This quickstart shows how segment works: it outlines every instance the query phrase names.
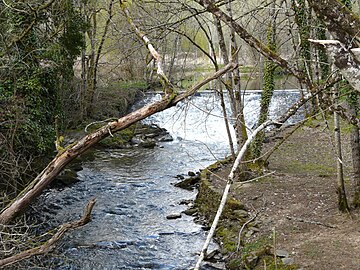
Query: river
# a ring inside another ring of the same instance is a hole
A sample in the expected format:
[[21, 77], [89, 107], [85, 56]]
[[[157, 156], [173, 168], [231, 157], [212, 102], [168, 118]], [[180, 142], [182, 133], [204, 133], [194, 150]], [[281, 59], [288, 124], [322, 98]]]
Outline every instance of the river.
[[[82, 162], [82, 170], [78, 172], [78, 182], [71, 186], [60, 189], [51, 189], [42, 196], [43, 203], [52, 208], [52, 216], [60, 223], [71, 221], [79, 218], [87, 201], [93, 197], [97, 197], [97, 203], [93, 211], [93, 218], [90, 223], [69, 233], [62, 242], [60, 249], [61, 257], [51, 264], [52, 269], [172, 269], [180, 270], [192, 268], [207, 235], [201, 225], [194, 223], [193, 217], [182, 214], [182, 218], [171, 220], [165, 218], [171, 214], [179, 214], [187, 208], [181, 201], [195, 199], [196, 191], [189, 191], [174, 187], [177, 175], [187, 175], [188, 171], [197, 171], [228, 155], [227, 138], [217, 96], [209, 93], [194, 97], [187, 101], [149, 118], [144, 122], [156, 124], [167, 129], [174, 138], [174, 141], [159, 143], [154, 149], [142, 148], [99, 150], [93, 150], [93, 158]], [[259, 105], [259, 92], [245, 95], [245, 113], [248, 126], [254, 125]], [[286, 105], [297, 99], [298, 93], [292, 92], [276, 92], [276, 97], [271, 108], [271, 114], [285, 110]], [[145, 99], [145, 103], [160, 98], [156, 95]], [[217, 249], [216, 244], [212, 243], [211, 249]], [[209, 265], [202, 269], [212, 269]]]

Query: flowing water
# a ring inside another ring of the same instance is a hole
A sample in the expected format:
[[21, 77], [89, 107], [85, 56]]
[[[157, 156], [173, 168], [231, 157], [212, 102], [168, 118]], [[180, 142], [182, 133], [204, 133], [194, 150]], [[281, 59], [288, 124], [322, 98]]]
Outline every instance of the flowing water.
[[[53, 208], [57, 221], [61, 223], [77, 219], [82, 212], [86, 201], [93, 197], [97, 197], [97, 203], [93, 211], [93, 218], [90, 223], [69, 233], [62, 243], [63, 259], [57, 269], [188, 269], [193, 266], [207, 234], [200, 225], [194, 223], [193, 218], [183, 214], [181, 218], [173, 220], [166, 219], [169, 214], [180, 213], [188, 207], [180, 204], [183, 199], [195, 199], [196, 192], [188, 191], [174, 187], [173, 183], [177, 182], [176, 175], [186, 175], [188, 171], [196, 171], [204, 168], [218, 159], [224, 158], [229, 153], [226, 134], [217, 97], [213, 94], [202, 94], [149, 118], [145, 122], [157, 124], [167, 129], [175, 139], [173, 142], [165, 142], [152, 149], [139, 148], [110, 150], [94, 150], [94, 159], [82, 162], [83, 171], [78, 172], [79, 182], [61, 190], [51, 190], [44, 196], [45, 203]], [[254, 125], [259, 105], [259, 92], [245, 95], [245, 113], [248, 126]], [[298, 94], [294, 92], [278, 92], [271, 108], [271, 113], [285, 110], [286, 105], [297, 99]], [[158, 99], [157, 95], [147, 98], [145, 102]], [[211, 249], [217, 246], [213, 243]]]

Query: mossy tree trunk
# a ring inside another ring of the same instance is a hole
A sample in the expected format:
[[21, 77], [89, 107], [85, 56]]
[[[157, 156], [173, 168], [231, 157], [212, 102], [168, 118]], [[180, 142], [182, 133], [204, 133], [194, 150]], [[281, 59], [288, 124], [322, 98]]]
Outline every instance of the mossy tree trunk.
[[[311, 26], [311, 9], [307, 5], [307, 0], [292, 0], [292, 7], [294, 11], [295, 21], [298, 27], [299, 41], [299, 50], [300, 61], [298, 61], [298, 68], [304, 72], [310, 81], [312, 80], [313, 74], [312, 60], [311, 53], [311, 43], [309, 42]], [[309, 105], [305, 107], [305, 113], [310, 116], [315, 114], [318, 106], [315, 98]], [[307, 86], [304, 86], [300, 81], [300, 88], [302, 89]]]
[[[352, 177], [355, 187], [355, 191], [353, 200], [353, 204], [355, 208], [360, 208], [360, 153], [359, 128], [355, 125], [351, 125], [350, 141], [352, 156], [352, 166], [353, 168]], [[347, 95], [347, 101], [349, 109], [349, 113], [355, 118], [357, 117], [358, 109], [358, 97], [355, 92], [351, 92], [351, 93]], [[349, 0], [342, 0], [342, 2], [347, 8], [352, 9], [352, 2]], [[347, 83], [347, 87], [345, 89], [349, 91], [353, 91], [352, 87]]]
[[[263, 77], [264, 83], [263, 90], [261, 94], [260, 107], [260, 112], [258, 121], [257, 126], [259, 126], [267, 120], [269, 112], [269, 109], [275, 86], [275, 81], [274, 77], [275, 73], [276, 65], [273, 61], [266, 59], [264, 65], [264, 73]], [[271, 10], [271, 20], [268, 26], [267, 33], [267, 39], [268, 45], [271, 50], [275, 52], [276, 50], [276, 21], [275, 2], [274, 0], [273, 7]], [[265, 130], [261, 130], [257, 135], [252, 143], [251, 148], [251, 158], [256, 159], [260, 157], [265, 137]], [[261, 161], [259, 159], [257, 164], [261, 165]]]

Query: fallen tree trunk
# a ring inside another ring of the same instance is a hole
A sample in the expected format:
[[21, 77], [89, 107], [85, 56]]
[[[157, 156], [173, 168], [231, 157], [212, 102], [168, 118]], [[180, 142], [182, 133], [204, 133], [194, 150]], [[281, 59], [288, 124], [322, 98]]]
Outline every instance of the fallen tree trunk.
[[77, 228], [86, 224], [91, 220], [91, 213], [96, 201], [95, 199], [91, 199], [88, 203], [84, 211], [84, 215], [78, 220], [73, 222], [67, 223], [62, 225], [54, 235], [46, 242], [40, 246], [26, 250], [20, 253], [14, 255], [10, 257], [6, 258], [0, 260], [0, 268], [6, 266], [10, 265], [28, 258], [38, 255], [44, 254], [50, 251], [54, 246], [57, 241], [60, 240], [63, 235], [69, 230]]
[[63, 169], [70, 162], [103, 139], [116, 132], [126, 128], [135, 123], [149, 116], [173, 106], [193, 94], [200, 88], [207, 83], [218, 78], [236, 67], [236, 64], [230, 63], [212, 75], [185, 92], [179, 95], [173, 94], [167, 94], [161, 100], [141, 108], [115, 121], [110, 122], [92, 133], [91, 133], [84, 137], [74, 144], [68, 147], [62, 152], [57, 155], [35, 179], [21, 192], [17, 198], [1, 211], [0, 215], [0, 224], [8, 224], [13, 218], [26, 209], [36, 197], [40, 195], [43, 191]]

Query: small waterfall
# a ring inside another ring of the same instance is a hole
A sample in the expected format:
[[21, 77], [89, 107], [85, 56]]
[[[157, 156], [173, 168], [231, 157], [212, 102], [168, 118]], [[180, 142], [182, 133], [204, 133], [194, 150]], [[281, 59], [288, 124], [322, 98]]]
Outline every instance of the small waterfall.
[[[225, 148], [228, 143], [228, 140], [221, 106], [220, 105], [220, 97], [213, 92], [205, 92], [191, 97], [173, 107], [152, 116], [145, 120], [146, 123], [155, 124], [168, 130], [176, 140], [182, 140], [197, 141], [211, 145], [221, 145]], [[257, 91], [252, 91], [243, 94], [245, 120], [247, 127], [252, 128], [256, 125], [260, 109], [260, 98], [261, 92]], [[275, 118], [279, 116], [287, 110], [287, 106], [298, 99], [299, 95], [299, 91], [276, 91], [270, 107], [270, 117]], [[147, 98], [146, 102], [151, 102], [161, 99], [160, 93]], [[298, 114], [289, 121], [292, 122], [297, 121], [302, 118], [301, 114]], [[234, 131], [232, 124], [234, 121], [230, 120], [230, 124], [232, 137], [235, 138]], [[227, 106], [227, 116], [231, 117], [230, 106]], [[228, 99], [225, 95], [225, 103], [229, 103]]]

